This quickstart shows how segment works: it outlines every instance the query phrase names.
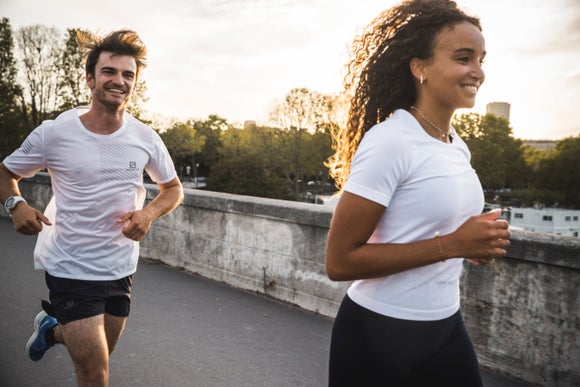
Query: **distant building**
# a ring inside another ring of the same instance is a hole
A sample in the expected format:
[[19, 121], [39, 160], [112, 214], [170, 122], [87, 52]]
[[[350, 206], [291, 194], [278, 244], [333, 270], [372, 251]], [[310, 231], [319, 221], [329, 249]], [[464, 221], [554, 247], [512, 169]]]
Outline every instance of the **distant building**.
[[553, 140], [523, 140], [524, 145], [526, 145], [530, 146], [539, 150], [547, 150], [552, 148], [556, 145], [557, 141]]
[[244, 123], [244, 129], [255, 129], [257, 128], [257, 124], [256, 121], [250, 120], [246, 120]]
[[491, 102], [486, 105], [486, 113], [488, 114], [492, 114], [498, 117], [506, 119], [509, 123], [510, 115], [510, 104], [506, 102]]
[[515, 229], [545, 233], [578, 237], [580, 232], [580, 210], [542, 208], [544, 209], [532, 208], [511, 208], [510, 225]]

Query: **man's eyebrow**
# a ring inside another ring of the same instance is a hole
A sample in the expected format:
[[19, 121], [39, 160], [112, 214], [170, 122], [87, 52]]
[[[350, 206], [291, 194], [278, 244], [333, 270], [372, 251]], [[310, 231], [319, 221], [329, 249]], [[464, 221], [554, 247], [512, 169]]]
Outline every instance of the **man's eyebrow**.
[[[111, 71], [116, 71], [118, 70], [114, 67], [108, 66], [103, 66], [101, 69], [101, 71], [106, 70], [106, 71], [113, 70]], [[123, 70], [122, 73], [127, 73], [135, 75], [135, 72], [132, 70]]]

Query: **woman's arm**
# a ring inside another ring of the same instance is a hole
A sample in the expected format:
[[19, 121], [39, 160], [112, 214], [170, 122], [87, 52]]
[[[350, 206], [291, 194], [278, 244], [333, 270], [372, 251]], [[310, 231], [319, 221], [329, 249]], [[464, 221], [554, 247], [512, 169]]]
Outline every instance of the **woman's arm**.
[[401, 244], [392, 243], [374, 244], [367, 243], [386, 208], [374, 202], [344, 191], [336, 208], [331, 222], [326, 251], [326, 269], [330, 279], [340, 281], [379, 277], [423, 266], [447, 259], [460, 257], [465, 258], [488, 259], [505, 256], [509, 240], [508, 222], [501, 220], [496, 220], [498, 213], [489, 213], [471, 217], [453, 233], [416, 242]]

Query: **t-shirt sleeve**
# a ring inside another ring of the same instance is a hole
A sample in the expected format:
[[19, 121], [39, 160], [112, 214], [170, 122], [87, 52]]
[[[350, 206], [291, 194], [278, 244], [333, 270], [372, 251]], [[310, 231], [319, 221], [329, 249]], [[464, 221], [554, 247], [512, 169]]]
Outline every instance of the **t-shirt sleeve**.
[[405, 158], [404, 146], [399, 139], [388, 133], [393, 128], [379, 126], [366, 133], [358, 147], [352, 162], [350, 174], [344, 187], [344, 191], [352, 193], [387, 207], [391, 200], [397, 188], [405, 177], [407, 168]]
[[152, 131], [153, 142], [152, 154], [149, 162], [146, 166], [145, 169], [153, 181], [159, 184], [163, 184], [169, 182], [177, 176], [173, 162], [169, 153], [165, 145], [160, 137], [156, 132]]
[[43, 142], [44, 127], [41, 125], [30, 133], [21, 146], [3, 160], [3, 164], [13, 173], [21, 177], [31, 177], [41, 170], [47, 168], [44, 155], [44, 140]]

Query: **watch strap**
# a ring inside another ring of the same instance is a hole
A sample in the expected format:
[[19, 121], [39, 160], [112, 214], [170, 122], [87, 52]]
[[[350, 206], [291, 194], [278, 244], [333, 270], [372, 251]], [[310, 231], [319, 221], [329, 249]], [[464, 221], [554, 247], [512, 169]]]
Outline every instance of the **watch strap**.
[[10, 216], [12, 216], [12, 211], [16, 206], [18, 203], [22, 202], [27, 203], [27, 201], [21, 196], [12, 196], [8, 198], [4, 204], [5, 209], [9, 215]]

